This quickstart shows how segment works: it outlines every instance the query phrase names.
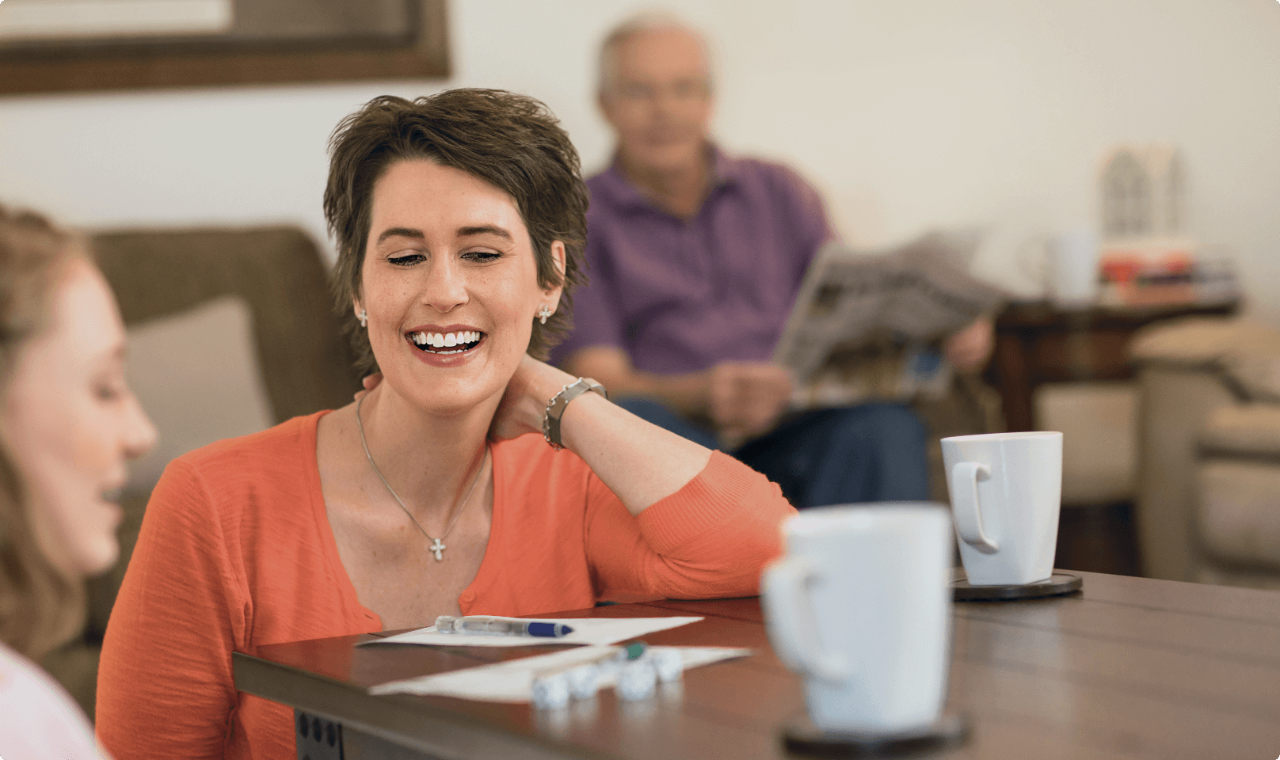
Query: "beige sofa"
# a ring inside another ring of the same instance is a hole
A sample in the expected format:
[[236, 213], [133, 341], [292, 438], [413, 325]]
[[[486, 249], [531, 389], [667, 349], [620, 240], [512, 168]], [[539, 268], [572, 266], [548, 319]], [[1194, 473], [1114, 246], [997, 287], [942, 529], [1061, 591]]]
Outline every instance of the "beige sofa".
[[1131, 356], [1137, 368], [1140, 388], [1137, 521], [1144, 574], [1150, 577], [1244, 586], [1280, 587], [1280, 331], [1248, 320], [1225, 318], [1195, 318], [1148, 327], [1138, 334], [1131, 345]]
[[92, 717], [98, 657], [103, 633], [139, 529], [149, 492], [169, 459], [217, 439], [258, 431], [291, 417], [346, 404], [359, 385], [345, 341], [341, 340], [329, 293], [327, 268], [314, 242], [298, 229], [286, 227], [117, 231], [93, 235], [101, 267], [117, 295], [130, 338], [129, 381], [161, 433], [157, 449], [134, 466], [124, 499], [125, 518], [120, 530], [122, 556], [115, 570], [90, 582], [85, 635], [45, 659], [44, 665], [61, 681]]

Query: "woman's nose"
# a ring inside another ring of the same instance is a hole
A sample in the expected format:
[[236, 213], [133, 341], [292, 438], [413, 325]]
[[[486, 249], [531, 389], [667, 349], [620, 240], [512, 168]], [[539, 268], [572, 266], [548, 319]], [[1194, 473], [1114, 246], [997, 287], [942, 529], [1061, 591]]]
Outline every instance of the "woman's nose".
[[136, 398], [131, 393], [126, 414], [124, 442], [125, 453], [128, 459], [136, 459], [147, 453], [156, 443], [158, 436], [157, 430]]
[[422, 295], [422, 301], [441, 313], [447, 313], [468, 300], [466, 274], [456, 262], [446, 260], [432, 266], [427, 276]]

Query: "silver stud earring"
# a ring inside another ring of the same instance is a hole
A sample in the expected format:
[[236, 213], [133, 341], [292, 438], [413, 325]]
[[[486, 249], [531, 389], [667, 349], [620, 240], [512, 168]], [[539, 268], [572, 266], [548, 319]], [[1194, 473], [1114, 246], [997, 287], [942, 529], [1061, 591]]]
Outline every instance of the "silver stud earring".
[[362, 309], [358, 315], [358, 319], [360, 323], [361, 327], [367, 327], [368, 316], [366, 310]]
[[554, 313], [544, 303], [541, 307], [537, 315], [541, 324], [545, 325], [549, 316], [550, 316]]

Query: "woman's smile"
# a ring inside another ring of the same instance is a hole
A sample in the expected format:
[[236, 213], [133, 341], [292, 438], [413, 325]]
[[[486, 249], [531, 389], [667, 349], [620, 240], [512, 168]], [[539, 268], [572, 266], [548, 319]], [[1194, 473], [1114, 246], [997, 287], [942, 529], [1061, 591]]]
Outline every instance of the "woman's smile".
[[435, 366], [448, 367], [457, 366], [470, 359], [486, 341], [487, 333], [465, 325], [452, 325], [445, 327], [426, 325], [407, 330], [404, 335], [420, 361]]

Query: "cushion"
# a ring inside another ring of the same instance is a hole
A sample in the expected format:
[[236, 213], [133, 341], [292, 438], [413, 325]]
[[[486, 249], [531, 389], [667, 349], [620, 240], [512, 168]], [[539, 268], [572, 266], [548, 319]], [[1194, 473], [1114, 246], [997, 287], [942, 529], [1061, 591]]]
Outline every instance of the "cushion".
[[1211, 412], [1199, 434], [1199, 443], [1202, 451], [1211, 456], [1227, 455], [1280, 458], [1280, 407], [1272, 404], [1230, 404], [1216, 409]]
[[1198, 473], [1200, 504], [1198, 518], [1201, 548], [1210, 558], [1230, 566], [1263, 569], [1273, 572], [1280, 570], [1280, 467], [1270, 462], [1214, 460], [1200, 466]]
[[1131, 500], [1136, 492], [1137, 466], [1137, 388], [1130, 382], [1045, 383], [1034, 394], [1035, 416], [1041, 429], [1063, 432], [1062, 503], [1064, 507], [1108, 504]]
[[128, 491], [149, 492], [170, 459], [217, 440], [256, 432], [271, 426], [272, 417], [253, 342], [251, 314], [247, 301], [237, 296], [223, 296], [183, 312], [137, 324], [128, 330], [127, 380], [159, 431], [159, 439], [153, 451], [131, 465]]

